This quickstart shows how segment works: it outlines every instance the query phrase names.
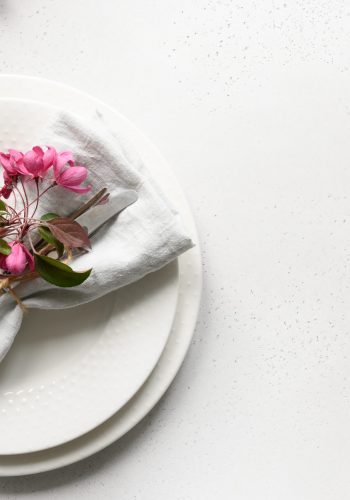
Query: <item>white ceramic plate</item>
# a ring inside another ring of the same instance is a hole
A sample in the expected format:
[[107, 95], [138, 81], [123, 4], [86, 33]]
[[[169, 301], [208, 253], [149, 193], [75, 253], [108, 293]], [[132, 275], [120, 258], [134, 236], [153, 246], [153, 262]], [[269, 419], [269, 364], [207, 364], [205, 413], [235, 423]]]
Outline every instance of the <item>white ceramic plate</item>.
[[[104, 421], [121, 408], [139, 389], [154, 367], [166, 343], [175, 314], [178, 290], [178, 271], [175, 263], [133, 284], [92, 303], [74, 309], [62, 311], [30, 311], [8, 356], [0, 366], [0, 454], [24, 453], [48, 448], [71, 440], [89, 431]], [[37, 143], [56, 110], [48, 104], [14, 99], [0, 99], [0, 151], [9, 147], [25, 151]]]
[[44, 80], [24, 77], [8, 76], [0, 76], [0, 96], [38, 99], [73, 111], [84, 117], [84, 111], [89, 112], [98, 106], [108, 118], [111, 127], [117, 130], [121, 128], [131, 135], [138, 150], [152, 162], [152, 173], [156, 175], [162, 187], [181, 213], [197, 246], [179, 258], [180, 275], [179, 284], [179, 300], [173, 328], [166, 347], [150, 377], [129, 403], [106, 422], [87, 434], [66, 444], [44, 451], [22, 455], [0, 456], [0, 475], [4, 476], [28, 474], [52, 469], [75, 462], [96, 452], [116, 440], [142, 419], [160, 398], [173, 379], [181, 364], [191, 340], [199, 306], [201, 285], [201, 271], [198, 241], [192, 216], [182, 192], [169, 168], [152, 145], [130, 122], [107, 106], [89, 96], [68, 87]]

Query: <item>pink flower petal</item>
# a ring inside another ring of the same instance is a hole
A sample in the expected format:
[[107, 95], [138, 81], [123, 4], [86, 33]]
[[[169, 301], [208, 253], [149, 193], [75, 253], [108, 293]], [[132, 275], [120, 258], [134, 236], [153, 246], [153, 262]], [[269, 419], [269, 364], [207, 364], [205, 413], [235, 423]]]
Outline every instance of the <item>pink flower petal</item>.
[[43, 161], [43, 151], [37, 146], [26, 153], [23, 158], [24, 168], [20, 165], [17, 166], [24, 175], [28, 175], [33, 178], [41, 177], [45, 171]]
[[37, 155], [34, 150], [31, 150], [24, 154], [24, 164], [26, 168], [30, 171], [34, 171], [36, 169]]
[[17, 150], [13, 149], [9, 149], [10, 156], [17, 162], [23, 159], [23, 153]]
[[0, 162], [4, 168], [11, 168], [10, 157], [11, 156], [3, 153], [0, 153]]
[[22, 160], [22, 156], [16, 154], [20, 153], [15, 150], [9, 150], [9, 151], [14, 153], [14, 155], [10, 154], [8, 154], [0, 153], [0, 162], [5, 170], [6, 170], [8, 174], [14, 176], [18, 174], [18, 165], [16, 161], [16, 157], [20, 163]]
[[44, 155], [44, 153], [41, 147], [39, 146], [34, 146], [32, 149], [36, 154], [38, 157], [43, 157]]
[[22, 273], [25, 269], [27, 265], [27, 258], [26, 253], [23, 249], [23, 244], [16, 242], [12, 242], [14, 243], [10, 243], [12, 250], [11, 254], [6, 257], [3, 264], [4, 268], [6, 269], [11, 273], [16, 275]]
[[86, 179], [87, 175], [87, 168], [80, 166], [67, 168], [67, 169], [60, 174], [59, 178], [58, 183], [65, 186], [77, 186], [81, 184]]
[[57, 155], [55, 148], [48, 146], [48, 148], [45, 152], [43, 156], [43, 162], [45, 170], [46, 170], [51, 167], [54, 163], [56, 159], [56, 155]]
[[32, 173], [25, 167], [24, 163], [17, 165], [17, 169], [18, 173], [23, 175], [33, 177]]
[[55, 176], [57, 177], [60, 173], [63, 167], [69, 162], [70, 162], [74, 163], [73, 154], [69, 151], [63, 151], [59, 153], [58, 152], [55, 159], [54, 168]]

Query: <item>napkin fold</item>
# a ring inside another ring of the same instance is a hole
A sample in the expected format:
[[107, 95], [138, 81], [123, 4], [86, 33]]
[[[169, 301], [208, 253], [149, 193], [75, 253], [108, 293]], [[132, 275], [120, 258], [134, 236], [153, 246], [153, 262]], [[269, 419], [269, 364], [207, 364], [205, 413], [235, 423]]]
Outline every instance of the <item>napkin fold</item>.
[[[72, 266], [77, 271], [93, 268], [91, 277], [77, 288], [57, 288], [40, 278], [18, 286], [17, 291], [23, 303], [29, 308], [54, 309], [63, 309], [77, 306], [94, 300], [112, 291], [136, 281], [151, 272], [158, 270], [192, 247], [193, 243], [182, 226], [179, 215], [168, 202], [152, 177], [143, 161], [123, 138], [112, 134], [105, 124], [101, 115], [97, 114], [89, 124], [70, 114], [59, 112], [53, 118], [39, 144], [49, 144], [60, 150], [71, 150], [78, 164], [86, 166], [89, 172], [89, 181], [93, 187], [89, 194], [77, 196], [60, 187], [53, 189], [41, 202], [41, 212], [56, 212], [63, 216], [71, 213], [105, 186], [113, 196], [127, 189], [137, 190], [138, 200], [105, 225], [92, 239], [92, 251], [78, 257], [73, 261]], [[0, 361], [4, 358], [10, 348], [21, 325], [23, 313], [12, 297], [7, 294], [0, 298]]]

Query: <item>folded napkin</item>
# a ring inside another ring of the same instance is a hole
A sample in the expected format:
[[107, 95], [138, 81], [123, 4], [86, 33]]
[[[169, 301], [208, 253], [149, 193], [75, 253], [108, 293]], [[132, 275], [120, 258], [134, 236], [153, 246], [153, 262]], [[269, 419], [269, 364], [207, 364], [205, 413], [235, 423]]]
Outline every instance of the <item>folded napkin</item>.
[[[49, 125], [46, 134], [38, 143], [51, 145], [60, 150], [72, 150], [78, 164], [85, 165], [89, 171], [89, 181], [93, 187], [91, 192], [85, 195], [77, 196], [62, 188], [58, 187], [51, 191], [47, 198], [43, 197], [41, 204], [42, 212], [56, 212], [63, 216], [71, 213], [105, 186], [112, 196], [126, 189], [132, 189], [138, 192], [138, 200], [109, 222], [92, 240], [92, 251], [78, 257], [73, 261], [72, 266], [77, 271], [93, 268], [91, 275], [87, 281], [75, 288], [57, 288], [39, 278], [34, 281], [19, 285], [16, 289], [24, 304], [29, 308], [54, 309], [65, 309], [92, 301], [112, 291], [136, 281], [149, 273], [159, 269], [193, 246], [191, 240], [183, 229], [177, 212], [171, 207], [154, 181], [142, 161], [124, 140], [112, 134], [105, 125], [102, 116], [96, 115], [88, 125], [68, 113], [58, 113]], [[23, 313], [12, 297], [7, 294], [0, 298], [0, 361], [5, 357], [21, 325]]]

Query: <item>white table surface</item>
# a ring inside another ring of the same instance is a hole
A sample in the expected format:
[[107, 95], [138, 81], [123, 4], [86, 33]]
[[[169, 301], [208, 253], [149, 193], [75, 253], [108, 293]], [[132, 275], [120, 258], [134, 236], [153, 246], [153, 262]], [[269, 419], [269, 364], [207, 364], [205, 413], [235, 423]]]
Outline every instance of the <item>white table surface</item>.
[[0, 71], [41, 76], [70, 84], [106, 101], [134, 121], [157, 145], [174, 168], [195, 213], [201, 237], [204, 263], [204, 288], [201, 312], [192, 346], [183, 367], [168, 393], [151, 414], [123, 439], [97, 455], [68, 468], [36, 476], [0, 480], [0, 498], [70, 499], [167, 500], [344, 500], [350, 499], [350, 112], [350, 6], [348, 2], [315, 0], [218, 1], [7, 0], [0, 2]]

